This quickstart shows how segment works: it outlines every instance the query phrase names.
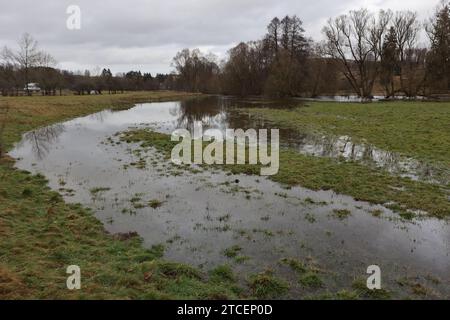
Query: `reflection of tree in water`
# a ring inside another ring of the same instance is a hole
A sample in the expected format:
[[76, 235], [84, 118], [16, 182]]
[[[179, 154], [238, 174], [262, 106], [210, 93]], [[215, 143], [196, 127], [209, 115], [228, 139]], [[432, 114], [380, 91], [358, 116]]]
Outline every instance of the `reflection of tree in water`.
[[176, 128], [184, 128], [193, 132], [194, 124], [201, 122], [205, 131], [210, 128], [216, 128], [222, 130], [229, 129], [247, 129], [252, 128], [257, 129], [261, 128], [270, 129], [271, 125], [262, 119], [258, 119], [242, 112], [236, 112], [236, 109], [243, 107], [255, 107], [255, 104], [251, 104], [247, 102], [232, 98], [216, 97], [204, 97], [196, 99], [191, 99], [180, 102], [180, 106], [170, 111], [172, 115], [178, 116]]
[[227, 118], [228, 118], [225, 104], [223, 103], [223, 99], [216, 97], [205, 97], [207, 98], [190, 99], [180, 102], [179, 108], [177, 110], [178, 119], [177, 120], [177, 128], [184, 128], [192, 132], [194, 128], [195, 123], [201, 122], [204, 130], [211, 128], [226, 128], [228, 123]]
[[99, 112], [89, 115], [89, 118], [92, 120], [99, 121], [97, 122], [103, 123], [106, 116], [111, 114], [111, 111], [107, 110]]
[[296, 143], [302, 151], [316, 156], [336, 158], [340, 158], [341, 157], [353, 161], [362, 161], [367, 163], [371, 163], [385, 167], [396, 167], [401, 160], [401, 157], [397, 154], [392, 152], [381, 150], [370, 144], [360, 143], [356, 143], [352, 141], [351, 137], [345, 136], [336, 137], [323, 135], [325, 136], [310, 134], [304, 134], [300, 136], [297, 136]]
[[356, 143], [348, 136], [333, 136], [309, 134], [303, 134], [292, 131], [285, 131], [280, 133], [288, 142], [288, 144], [295, 147], [302, 153], [315, 156], [333, 158], [337, 159], [342, 158], [346, 160], [359, 162], [378, 167], [381, 167], [390, 172], [400, 174], [409, 174], [416, 177], [429, 178], [436, 176], [436, 169], [425, 164], [413, 159], [408, 159], [394, 152], [379, 149], [373, 145], [366, 143]]
[[[280, 132], [281, 144], [286, 144], [294, 147], [302, 153], [315, 156], [342, 159], [359, 162], [372, 166], [381, 167], [390, 172], [404, 175], [409, 174], [413, 176], [425, 178], [435, 178], [437, 174], [448, 178], [449, 172], [437, 173], [436, 169], [413, 159], [406, 159], [397, 153], [379, 149], [369, 143], [356, 143], [348, 136], [321, 135], [302, 132], [287, 128], [279, 128]], [[170, 110], [171, 115], [177, 117], [176, 127], [188, 129], [192, 133], [196, 123], [201, 122], [204, 130], [211, 128], [216, 128], [224, 131], [226, 128], [235, 129], [247, 129], [251, 128], [258, 129], [271, 129], [277, 127], [261, 118], [256, 118], [244, 112], [236, 112], [236, 108], [261, 107], [268, 106], [272, 108], [277, 105], [288, 107], [286, 103], [276, 102], [266, 103], [259, 101], [244, 101], [232, 98], [214, 97], [204, 97], [182, 101], [177, 107]]]
[[63, 124], [59, 124], [50, 126], [33, 131], [26, 133], [23, 140], [31, 144], [33, 153], [37, 159], [42, 160], [48, 153], [52, 144], [57, 141], [60, 134], [64, 132], [65, 128]]

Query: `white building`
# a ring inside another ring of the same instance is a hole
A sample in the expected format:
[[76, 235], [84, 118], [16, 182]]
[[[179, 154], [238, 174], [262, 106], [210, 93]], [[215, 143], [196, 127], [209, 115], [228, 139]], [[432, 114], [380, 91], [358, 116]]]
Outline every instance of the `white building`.
[[28, 83], [26, 87], [25, 86], [24, 91], [37, 92], [41, 91], [40, 86], [39, 88], [38, 83]]

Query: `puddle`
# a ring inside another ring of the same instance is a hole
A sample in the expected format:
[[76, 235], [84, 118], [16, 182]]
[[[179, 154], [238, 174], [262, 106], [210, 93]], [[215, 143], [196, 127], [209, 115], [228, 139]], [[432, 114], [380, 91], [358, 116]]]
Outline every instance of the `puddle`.
[[[195, 172], [176, 169], [152, 149], [133, 152], [138, 146], [118, 142], [118, 138], [107, 139], [131, 127], [149, 126], [167, 134], [178, 127], [192, 128], [194, 121], [203, 121], [203, 128], [245, 128], [254, 121], [232, 111], [235, 100], [215, 98], [176, 102], [146, 103], [124, 111], [105, 111], [28, 133], [10, 154], [18, 160], [17, 167], [36, 173], [42, 173], [49, 179], [51, 188], [62, 191], [68, 202], [81, 203], [94, 209], [96, 216], [110, 233], [137, 232], [144, 240], [145, 247], [164, 243], [166, 259], [193, 264], [206, 270], [228, 262], [241, 277], [270, 268], [294, 284], [290, 295], [297, 298], [304, 292], [292, 272], [279, 263], [282, 258], [314, 259], [324, 272], [326, 288], [332, 291], [351, 287], [352, 281], [359, 276], [365, 279], [367, 266], [375, 264], [381, 267], [384, 283], [407, 295], [406, 288], [397, 285], [397, 280], [404, 277], [431, 277], [440, 279], [428, 284], [440, 296], [450, 296], [450, 229], [447, 222], [435, 219], [412, 222], [399, 221], [396, 214], [381, 206], [376, 206], [328, 191], [313, 191], [298, 187], [287, 189], [263, 177], [236, 175], [228, 175], [221, 171], [205, 171]], [[349, 153], [348, 146], [344, 147], [312, 150], [310, 154], [330, 152]], [[234, 245], [240, 248], [238, 258], [227, 257], [223, 252]], [[281, 130], [280, 135], [288, 144], [294, 133]], [[336, 217], [337, 210], [348, 210], [350, 214], [342, 218]], [[138, 163], [145, 158], [145, 168], [129, 164]], [[353, 147], [355, 155], [368, 153]], [[340, 137], [332, 146], [344, 143]], [[309, 136], [302, 141], [311, 141]], [[308, 144], [302, 144], [306, 151]]]

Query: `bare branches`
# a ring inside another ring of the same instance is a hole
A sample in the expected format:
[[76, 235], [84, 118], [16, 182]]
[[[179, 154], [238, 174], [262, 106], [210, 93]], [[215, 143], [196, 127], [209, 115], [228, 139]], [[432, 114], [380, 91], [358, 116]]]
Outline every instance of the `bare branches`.
[[23, 71], [23, 83], [25, 87], [28, 94], [30, 94], [28, 86], [29, 80], [29, 75], [30, 69], [41, 66], [46, 67], [51, 67], [56, 65], [55, 59], [49, 54], [43, 51], [39, 50], [38, 43], [29, 33], [24, 33], [18, 42], [18, 50], [14, 51], [6, 47], [2, 50], [2, 58], [9, 64], [16, 66]]
[[[416, 13], [408, 11], [395, 12], [382, 10], [375, 16], [365, 9], [360, 9], [339, 17], [334, 20], [329, 20], [328, 24], [323, 30], [328, 42], [328, 54], [336, 60], [340, 62], [344, 70], [344, 74], [348, 79], [356, 94], [364, 98], [370, 99], [375, 81], [380, 78], [380, 70], [383, 65], [385, 51], [398, 56], [399, 66], [403, 66], [415, 47], [420, 29]], [[387, 38], [393, 41], [396, 48], [385, 48], [385, 43]], [[385, 83], [393, 84], [393, 79], [385, 79]], [[395, 65], [391, 61], [383, 66], [391, 65], [395, 69]], [[387, 57], [391, 60], [397, 60], [397, 57]], [[388, 30], [393, 33], [387, 37]], [[394, 71], [388, 73], [394, 75]]]
[[409, 11], [400, 11], [395, 14], [393, 21], [393, 25], [395, 32], [398, 47], [400, 56], [400, 61], [405, 61], [406, 51], [414, 48], [416, 44], [419, 31], [420, 31], [420, 24], [417, 19], [417, 13]]
[[179, 76], [180, 85], [184, 88], [184, 90], [196, 92], [209, 92], [212, 90], [213, 80], [220, 70], [216, 62], [217, 58], [215, 55], [211, 54], [203, 55], [199, 49], [190, 50], [188, 49], [182, 49], [173, 59], [173, 64]]
[[374, 83], [379, 71], [379, 67], [378, 63], [381, 58], [383, 41], [384, 35], [392, 16], [391, 11], [381, 11], [376, 19], [367, 9], [360, 9], [341, 16], [334, 20], [330, 19], [323, 31], [327, 38], [328, 42], [328, 54], [342, 63], [344, 74], [349, 81], [354, 90], [357, 95], [370, 100]]

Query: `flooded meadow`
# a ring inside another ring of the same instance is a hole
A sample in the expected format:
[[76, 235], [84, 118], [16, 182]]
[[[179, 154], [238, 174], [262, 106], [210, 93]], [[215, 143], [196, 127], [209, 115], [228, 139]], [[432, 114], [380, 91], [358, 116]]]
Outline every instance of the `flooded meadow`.
[[[382, 271], [383, 287], [392, 298], [421, 297], [422, 293], [431, 298], [450, 297], [450, 228], [447, 220], [432, 218], [405, 220], [387, 207], [362, 201], [327, 190], [314, 191], [298, 186], [287, 186], [264, 177], [230, 173], [219, 168], [193, 165], [189, 168], [177, 167], [154, 148], [143, 147], [137, 143], [127, 143], [120, 139], [120, 133], [131, 129], [142, 128], [168, 134], [179, 128], [193, 130], [195, 124], [201, 122], [204, 129], [271, 128], [272, 124], [247, 112], [252, 107], [276, 108], [311, 107], [307, 101], [242, 100], [223, 97], [208, 97], [172, 102], [143, 103], [122, 111], [104, 111], [26, 133], [9, 155], [17, 159], [16, 167], [48, 177], [50, 187], [64, 195], [66, 202], [79, 203], [90, 208], [109, 233], [123, 235], [138, 234], [146, 247], [163, 245], [164, 259], [189, 264], [207, 270], [223, 265], [230, 265], [242, 282], [251, 275], [269, 270], [280, 279], [289, 283], [288, 298], [317, 297], [344, 291], [349, 293], [367, 280], [367, 266], [378, 265]], [[308, 156], [345, 159], [415, 180], [446, 185], [448, 177], [432, 165], [363, 143], [354, 142], [352, 137], [303, 132], [280, 127], [280, 145]]]

